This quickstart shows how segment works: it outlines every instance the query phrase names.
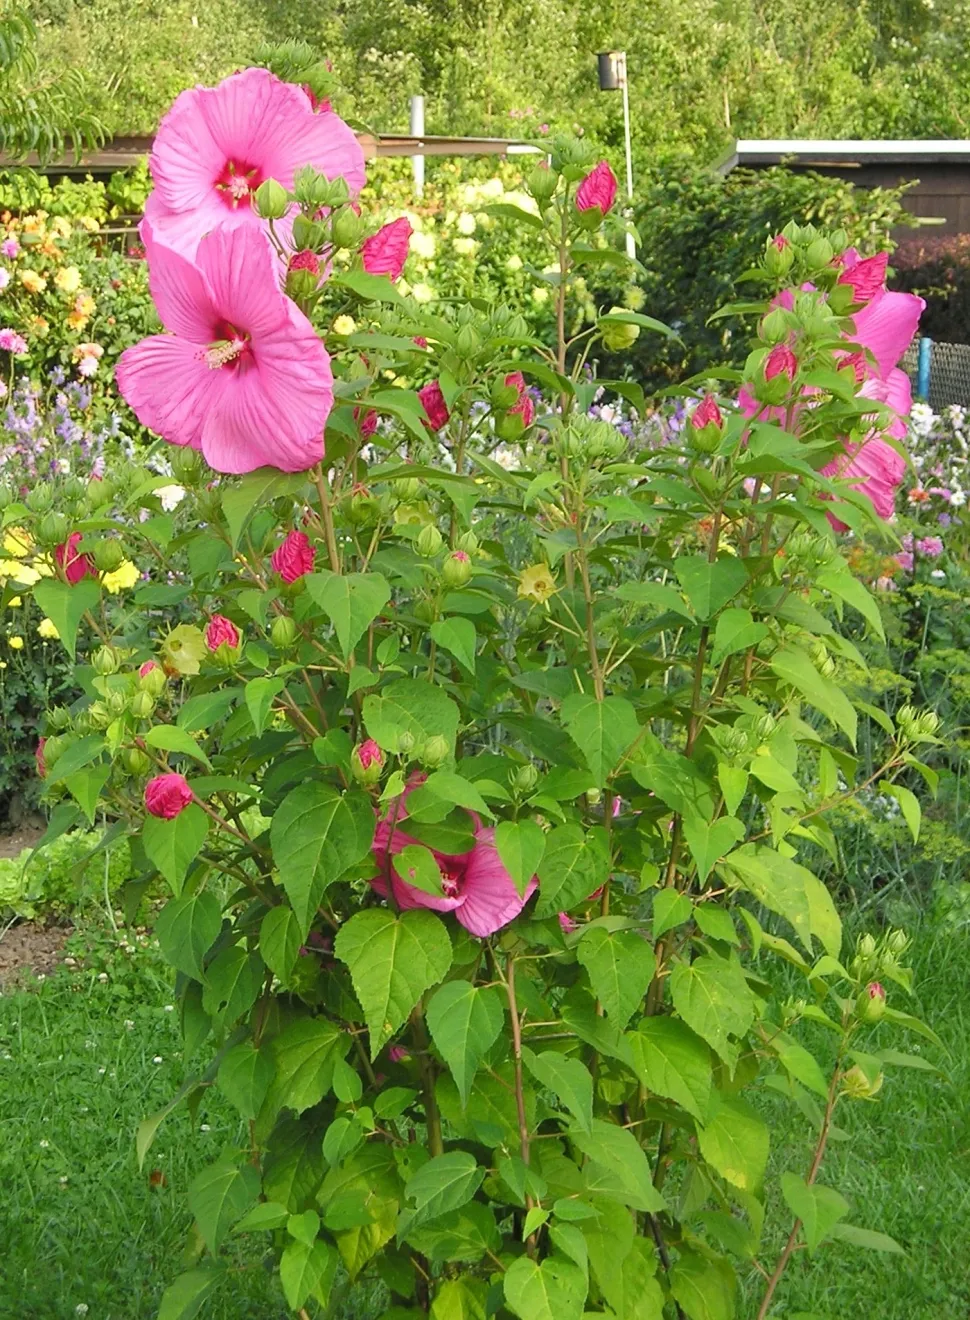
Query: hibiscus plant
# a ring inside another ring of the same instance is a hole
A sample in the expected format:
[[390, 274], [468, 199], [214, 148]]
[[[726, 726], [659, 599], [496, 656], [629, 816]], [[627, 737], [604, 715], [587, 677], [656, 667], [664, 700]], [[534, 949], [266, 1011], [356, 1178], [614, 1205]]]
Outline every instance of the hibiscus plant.
[[[671, 332], [645, 315], [616, 309], [570, 340], [566, 312], [573, 276], [595, 263], [622, 264], [613, 175], [583, 140], [559, 139], [525, 184], [536, 205], [515, 218], [549, 245], [559, 341], [532, 343], [520, 317], [502, 305], [417, 305], [395, 287], [408, 242], [406, 221], [377, 232], [353, 201], [364, 174], [357, 140], [314, 91], [259, 68], [181, 95], [157, 133], [144, 238], [162, 333], [126, 350], [117, 373], [122, 393], [171, 458], [172, 476], [128, 465], [79, 490], [52, 480], [60, 543], [18, 496], [3, 511], [34, 545], [32, 594], [77, 664], [78, 700], [50, 711], [39, 762], [52, 812], [48, 837], [103, 814], [106, 846], [127, 835], [141, 870], [132, 901], [161, 876], [167, 895], [154, 931], [177, 976], [188, 1080], [136, 1134], [139, 1161], [177, 1103], [196, 1111], [213, 1087], [239, 1112], [238, 1141], [190, 1184], [197, 1259], [164, 1293], [162, 1320], [186, 1320], [232, 1279], [225, 1245], [243, 1235], [271, 1254], [291, 1313], [326, 1316], [361, 1278], [381, 1280], [390, 1317], [661, 1320], [778, 1315], [776, 1290], [792, 1255], [834, 1242], [899, 1249], [824, 1177], [823, 1159], [843, 1106], [876, 1099], [886, 1072], [911, 1060], [889, 1029], [933, 1036], [907, 1009], [906, 934], [844, 934], [834, 897], [811, 871], [813, 857], [839, 854], [826, 814], [874, 783], [897, 799], [915, 835], [920, 744], [935, 740], [935, 718], [907, 706], [894, 722], [852, 697], [865, 663], [852, 637], [882, 626], [873, 598], [848, 569], [840, 528], [892, 541], [885, 499], [903, 475], [897, 439], [909, 387], [895, 365], [916, 326], [920, 300], [885, 291], [885, 262], [845, 250], [845, 236], [791, 226], [764, 249], [746, 368], [693, 391], [688, 424], [662, 448], [640, 448], [590, 411], [598, 347]], [[805, 1164], [768, 1170], [772, 1130], [805, 1128]], [[872, 773], [859, 755], [873, 721], [889, 750]], [[100, 579], [123, 558], [141, 577], [107, 596]], [[643, 413], [635, 381], [607, 383]], [[332, 329], [352, 308], [354, 333]]]

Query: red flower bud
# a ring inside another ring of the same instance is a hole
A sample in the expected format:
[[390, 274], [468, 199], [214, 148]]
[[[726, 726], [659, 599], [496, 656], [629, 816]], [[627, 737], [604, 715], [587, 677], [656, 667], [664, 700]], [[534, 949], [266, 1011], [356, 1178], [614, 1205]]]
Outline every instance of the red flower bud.
[[617, 180], [608, 162], [604, 160], [599, 162], [589, 174], [584, 178], [577, 191], [576, 200], [577, 211], [584, 212], [596, 207], [604, 217], [614, 205], [617, 189]]
[[418, 391], [418, 395], [423, 407], [431, 429], [437, 431], [447, 424], [450, 414], [438, 381], [431, 381]]
[[216, 614], [210, 618], [205, 631], [205, 641], [209, 651], [216, 652], [222, 644], [227, 645], [232, 649], [238, 648], [241, 642], [241, 633], [235, 624], [224, 616]]
[[192, 801], [194, 795], [186, 779], [179, 773], [166, 773], [152, 779], [145, 787], [144, 800], [147, 811], [154, 816], [166, 819], [175, 819]]
[[690, 419], [692, 427], [698, 431], [709, 425], [713, 425], [720, 428], [724, 425], [723, 417], [713, 395], [707, 394], [695, 409]]
[[384, 226], [362, 244], [361, 253], [364, 268], [368, 273], [389, 275], [393, 281], [401, 275], [408, 253], [410, 237], [413, 231], [410, 223], [405, 216]]
[[764, 364], [764, 375], [766, 380], [770, 380], [779, 375], [785, 375], [791, 380], [796, 374], [798, 365], [796, 356], [787, 344], [776, 344], [770, 352]]
[[90, 556], [80, 553], [77, 548], [82, 538], [81, 532], [73, 532], [68, 538], [67, 542], [56, 546], [54, 553], [55, 562], [62, 571], [65, 579], [72, 586], [76, 585], [87, 576], [94, 578], [98, 576], [96, 567]]
[[295, 530], [290, 532], [281, 544], [271, 555], [271, 564], [274, 570], [286, 583], [291, 584], [313, 570], [316, 552], [305, 533]]

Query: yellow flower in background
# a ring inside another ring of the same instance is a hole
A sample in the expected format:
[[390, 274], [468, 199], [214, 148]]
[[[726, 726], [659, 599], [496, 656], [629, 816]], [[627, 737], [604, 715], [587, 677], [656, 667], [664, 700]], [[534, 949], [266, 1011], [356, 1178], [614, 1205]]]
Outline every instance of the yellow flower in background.
[[67, 266], [58, 271], [54, 278], [54, 282], [57, 288], [63, 292], [70, 294], [76, 293], [81, 284], [81, 274], [77, 266]]
[[44, 618], [38, 626], [37, 631], [42, 638], [55, 640], [59, 639], [60, 635], [54, 623], [48, 618]]
[[472, 238], [466, 237], [459, 237], [454, 240], [453, 246], [456, 252], [463, 256], [470, 257], [474, 256], [478, 250], [480, 246], [479, 242]]
[[102, 584], [111, 594], [116, 594], [125, 589], [131, 589], [140, 578], [140, 573], [135, 564], [124, 559], [117, 569], [102, 574], [101, 579]]
[[94, 299], [90, 294], [85, 293], [79, 295], [76, 299], [74, 305], [74, 312], [81, 316], [89, 317], [95, 312], [97, 304]]
[[435, 255], [437, 244], [433, 235], [416, 230], [411, 235], [409, 242], [409, 250], [422, 258], [429, 259]]
[[40, 243], [38, 249], [42, 255], [58, 260], [62, 258], [61, 251], [53, 237], [47, 235]]
[[24, 646], [24, 640], [22, 636], [16, 635], [8, 637], [8, 643], [11, 649], [16, 650], [21, 650]]
[[532, 289], [532, 298], [535, 303], [541, 305], [547, 302], [551, 293], [547, 287], [538, 286]]
[[46, 337], [50, 329], [50, 325], [47, 319], [41, 316], [34, 316], [30, 318], [30, 325], [33, 333], [41, 338]]
[[87, 326], [89, 317], [76, 312], [71, 312], [66, 319], [66, 323], [70, 329], [80, 332]]
[[94, 233], [99, 231], [100, 227], [98, 220], [90, 216], [85, 215], [78, 217], [78, 224], [89, 233]]
[[4, 533], [2, 543], [3, 550], [9, 555], [15, 558], [25, 558], [33, 548], [34, 543], [30, 534], [26, 529], [19, 527], [10, 527]]
[[62, 216], [58, 216], [52, 221], [51, 228], [55, 234], [62, 238], [66, 238], [70, 237], [72, 230], [71, 222]]
[[522, 269], [523, 265], [522, 259], [517, 253], [513, 253], [505, 262], [506, 269], [511, 272], [515, 272]]
[[472, 214], [467, 212], [463, 212], [458, 216], [457, 225], [460, 234], [467, 236], [474, 234], [476, 227], [476, 217]]
[[22, 604], [22, 599], [20, 596], [12, 597], [8, 603], [8, 608], [19, 608]]
[[356, 323], [352, 317], [346, 314], [343, 314], [336, 317], [332, 326], [333, 333], [342, 336], [348, 336], [354, 333], [357, 327]]
[[26, 234], [39, 234], [45, 231], [45, 225], [46, 213], [39, 212], [35, 215], [31, 215], [23, 218], [21, 223], [22, 231]]
[[410, 292], [417, 302], [426, 303], [433, 301], [436, 295], [433, 289], [426, 283], [422, 282], [414, 285]]
[[519, 576], [518, 597], [530, 599], [541, 604], [545, 604], [556, 591], [556, 584], [554, 575], [547, 564], [536, 564], [524, 570]]
[[31, 270], [26, 270], [20, 273], [20, 278], [23, 285], [29, 293], [36, 294], [43, 292], [46, 288], [47, 281], [39, 274], [35, 271]]

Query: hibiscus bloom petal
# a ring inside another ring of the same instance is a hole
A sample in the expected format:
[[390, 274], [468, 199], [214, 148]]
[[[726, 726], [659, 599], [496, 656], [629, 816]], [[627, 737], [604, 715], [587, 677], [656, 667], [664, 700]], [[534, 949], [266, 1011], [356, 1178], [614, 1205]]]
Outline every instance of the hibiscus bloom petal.
[[822, 469], [824, 475], [852, 480], [852, 486], [870, 500], [878, 516], [887, 520], [892, 517], [895, 507], [895, 494], [905, 475], [906, 463], [902, 456], [890, 445], [879, 437], [874, 437], [851, 452], [844, 454]]
[[158, 252], [159, 245], [153, 226], [147, 218], [142, 221], [139, 232], [146, 251], [149, 269], [149, 288], [161, 321], [169, 332], [201, 345], [206, 345], [217, 337], [215, 329], [218, 316], [208, 287], [200, 270], [188, 260], [173, 251]]
[[473, 935], [484, 938], [494, 933], [518, 916], [537, 886], [535, 877], [530, 881], [523, 896], [519, 894], [512, 878], [503, 865], [494, 842], [494, 829], [481, 829], [476, 835], [476, 845], [467, 863], [462, 888], [462, 902], [455, 914], [459, 922]]
[[855, 328], [855, 341], [871, 352], [877, 364], [877, 374], [884, 378], [899, 362], [915, 335], [925, 303], [923, 299], [913, 294], [886, 291], [878, 294], [853, 317]]
[[299, 315], [292, 328], [298, 332], [305, 327], [316, 338], [308, 322], [291, 301], [282, 296], [275, 275], [275, 263], [272, 248], [263, 233], [258, 230], [221, 226], [201, 239], [195, 261], [206, 282], [219, 317], [250, 335], [254, 341], [287, 325], [292, 307]]
[[201, 449], [203, 430], [214, 400], [223, 390], [226, 378], [208, 369], [199, 346], [173, 335], [152, 336], [125, 350], [118, 363], [116, 372], [119, 389], [142, 424], [174, 444]]

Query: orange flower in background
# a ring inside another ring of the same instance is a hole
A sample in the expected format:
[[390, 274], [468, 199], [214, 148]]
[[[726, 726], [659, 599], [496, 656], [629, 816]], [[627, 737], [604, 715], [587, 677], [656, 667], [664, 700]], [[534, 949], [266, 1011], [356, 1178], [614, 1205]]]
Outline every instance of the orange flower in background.
[[88, 323], [88, 317], [77, 312], [73, 312], [67, 315], [66, 321], [68, 326], [71, 330], [79, 332], [84, 330]]
[[32, 294], [38, 294], [42, 292], [46, 289], [47, 283], [46, 279], [37, 272], [33, 270], [26, 270], [20, 273], [21, 282], [27, 291]]
[[90, 294], [82, 293], [76, 299], [74, 305], [74, 312], [80, 316], [89, 317], [93, 314], [96, 309], [96, 303], [94, 299]]

